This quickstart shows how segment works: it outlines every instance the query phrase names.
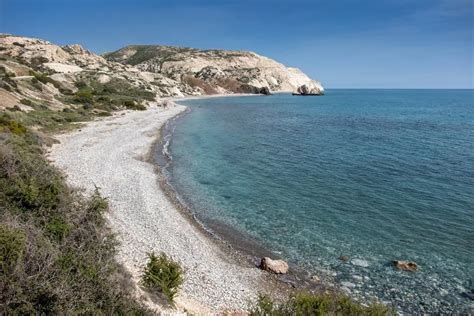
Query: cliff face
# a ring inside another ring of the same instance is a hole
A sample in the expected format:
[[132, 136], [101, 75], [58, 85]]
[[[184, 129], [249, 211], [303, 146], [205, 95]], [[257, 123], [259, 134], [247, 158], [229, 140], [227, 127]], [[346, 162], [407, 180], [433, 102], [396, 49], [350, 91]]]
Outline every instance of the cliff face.
[[324, 90], [320, 82], [311, 79], [298, 69], [287, 67], [271, 59], [252, 52], [216, 50], [203, 50], [165, 46], [144, 45], [126, 47], [114, 52], [103, 55], [108, 60], [134, 66], [142, 71], [161, 74], [176, 81], [189, 85], [195, 94], [227, 93], [238, 92], [251, 92], [258, 88], [268, 87], [272, 91], [295, 91], [298, 87], [306, 84], [316, 86], [322, 91]]
[[103, 56], [97, 55], [77, 45], [59, 46], [44, 40], [10, 35], [0, 34], [0, 108], [17, 106], [27, 111], [31, 102], [56, 109], [78, 106], [86, 102], [95, 103], [112, 103], [118, 106], [137, 104], [143, 105], [156, 101], [161, 97], [212, 94], [221, 93], [265, 93], [269, 91], [295, 91], [299, 86], [310, 85], [324, 90], [319, 82], [312, 80], [298, 69], [287, 67], [273, 60], [251, 52], [212, 50], [202, 50], [164, 46], [129, 46]]

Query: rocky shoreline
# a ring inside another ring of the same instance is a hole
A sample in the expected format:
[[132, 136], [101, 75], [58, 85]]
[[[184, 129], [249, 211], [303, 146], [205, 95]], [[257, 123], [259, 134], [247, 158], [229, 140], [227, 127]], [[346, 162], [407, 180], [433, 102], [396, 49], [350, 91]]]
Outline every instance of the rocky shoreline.
[[[161, 313], [172, 313], [190, 311], [200, 314], [218, 313], [224, 311], [245, 311], [251, 302], [261, 293], [271, 294], [277, 290], [281, 295], [292, 288], [276, 280], [272, 275], [257, 268], [223, 242], [219, 242], [198, 228], [195, 221], [185, 216], [168, 197], [159, 184], [154, 166], [148, 162], [150, 151], [160, 129], [167, 120], [183, 112], [186, 107], [172, 103], [167, 109], [153, 107], [145, 111], [123, 112], [114, 116], [89, 123], [80, 130], [57, 136], [60, 143], [53, 146], [49, 155], [54, 164], [67, 174], [67, 180], [70, 185], [91, 192], [97, 185], [103, 195], [107, 197], [111, 208], [108, 218], [112, 230], [117, 233], [121, 244], [118, 259], [132, 275], [136, 293], [150, 307]], [[144, 292], [138, 285], [143, 266], [146, 261], [146, 254], [151, 251], [165, 252], [180, 263], [185, 269], [185, 282], [176, 300], [177, 310], [167, 308]]]

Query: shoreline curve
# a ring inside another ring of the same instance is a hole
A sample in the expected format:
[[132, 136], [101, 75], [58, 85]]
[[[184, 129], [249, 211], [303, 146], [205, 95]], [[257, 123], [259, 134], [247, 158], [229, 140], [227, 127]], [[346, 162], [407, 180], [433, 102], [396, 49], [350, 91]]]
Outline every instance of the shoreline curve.
[[[48, 155], [53, 164], [66, 174], [68, 184], [90, 194], [96, 185], [108, 200], [111, 211], [106, 216], [113, 232], [117, 233], [120, 244], [117, 259], [131, 273], [136, 295], [149, 307], [160, 313], [173, 314], [191, 311], [197, 314], [212, 314], [224, 311], [244, 311], [259, 294], [273, 292], [277, 288], [281, 289], [288, 287], [274, 277], [258, 269], [244, 260], [239, 260], [238, 255], [231, 250], [226, 251], [224, 246], [198, 228], [191, 218], [187, 218], [172, 202], [159, 184], [155, 167], [149, 160], [150, 153], [156, 140], [160, 138], [159, 131], [168, 120], [183, 112], [187, 107], [172, 102], [171, 106], [165, 109], [154, 106], [145, 111], [124, 111], [109, 117], [90, 122], [79, 130], [55, 136], [61, 143], [53, 145]], [[151, 251], [165, 252], [185, 268], [185, 281], [176, 300], [177, 310], [168, 308], [142, 290], [138, 285], [142, 269], [146, 261], [146, 254]]]

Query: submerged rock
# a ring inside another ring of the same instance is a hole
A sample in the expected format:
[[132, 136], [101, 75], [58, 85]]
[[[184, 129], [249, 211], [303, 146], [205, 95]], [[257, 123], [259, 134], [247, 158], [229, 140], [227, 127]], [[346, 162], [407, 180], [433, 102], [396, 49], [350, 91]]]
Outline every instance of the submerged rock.
[[281, 260], [272, 260], [272, 259], [268, 257], [264, 257], [261, 261], [260, 266], [261, 269], [278, 274], [284, 274], [288, 272], [289, 267], [287, 263], [285, 261]]
[[391, 262], [393, 263], [393, 264], [397, 269], [402, 270], [414, 272], [418, 269], [418, 265], [414, 262], [408, 261], [399, 260], [395, 260]]
[[361, 259], [352, 259], [351, 261], [352, 265], [353, 265], [366, 268], [367, 267], [369, 267], [369, 263], [365, 260]]
[[342, 256], [339, 256], [339, 260], [343, 261], [344, 262], [350, 261], [349, 260], [349, 256], [344, 255], [340, 255]]

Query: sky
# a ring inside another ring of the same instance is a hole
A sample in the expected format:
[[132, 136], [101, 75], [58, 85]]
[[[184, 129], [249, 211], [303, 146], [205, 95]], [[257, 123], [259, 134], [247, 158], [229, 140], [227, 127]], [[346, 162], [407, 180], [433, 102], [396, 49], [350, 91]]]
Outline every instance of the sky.
[[0, 32], [41, 38], [60, 45], [77, 43], [96, 53], [112, 51], [131, 44], [163, 44], [207, 49], [216, 48], [239, 50], [250, 50], [275, 59], [288, 66], [298, 67], [311, 77], [320, 80], [326, 88], [473, 88], [473, 64], [474, 0], [338, 0], [295, 0], [291, 1], [275, 0], [204, 0], [200, 1], [105, 0], [0, 0]]

